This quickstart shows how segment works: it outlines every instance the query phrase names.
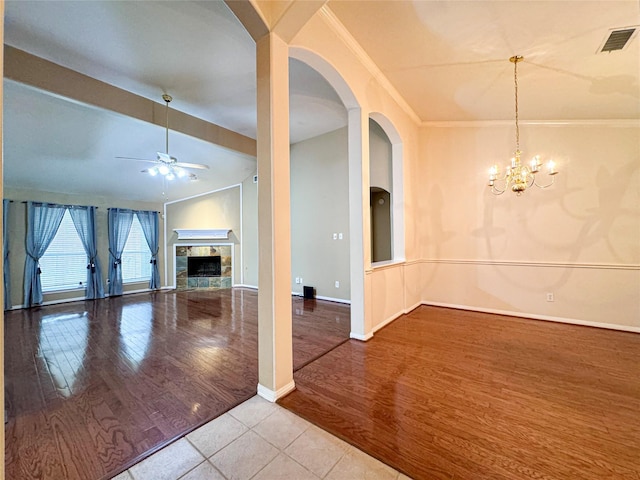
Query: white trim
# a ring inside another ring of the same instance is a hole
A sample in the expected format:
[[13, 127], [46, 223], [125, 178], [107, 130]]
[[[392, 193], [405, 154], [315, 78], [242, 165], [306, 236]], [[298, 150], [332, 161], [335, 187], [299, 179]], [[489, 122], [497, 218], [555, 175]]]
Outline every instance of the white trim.
[[405, 262], [406, 263], [404, 259], [400, 259], [396, 260], [376, 262], [371, 264], [371, 268], [365, 271], [366, 274], [370, 274], [376, 271], [388, 269], [399, 266], [404, 266]]
[[372, 332], [363, 335], [358, 333], [352, 332], [350, 334], [350, 338], [362, 341], [367, 341], [374, 337]]
[[279, 399], [285, 396], [294, 390], [295, 390], [295, 383], [292, 379], [291, 382], [275, 391], [272, 390], [260, 384], [257, 385], [257, 395], [265, 399], [270, 402], [275, 403]]
[[258, 287], [253, 285], [243, 284], [234, 284], [233, 287], [246, 288], [251, 289], [258, 290]]
[[423, 301], [421, 305], [443, 307], [450, 308], [502, 315], [561, 323], [600, 328], [623, 331], [635, 333], [640, 333], [640, 327], [628, 326], [599, 322], [595, 322], [569, 318], [544, 315], [532, 314], [524, 312], [518, 312], [487, 308], [469, 306], [436, 302]]
[[229, 234], [232, 230], [230, 228], [216, 229], [185, 229], [177, 228], [172, 230], [177, 233], [179, 242], [181, 240], [229, 240]]
[[191, 196], [175, 200], [169, 202], [165, 202], [164, 206], [185, 201], [219, 192], [241, 186], [241, 182], [237, 184], [234, 184], [229, 186], [209, 191]]
[[[640, 121], [635, 119], [576, 119], [574, 120], [519, 120], [519, 125], [544, 126], [605, 126], [628, 127], [640, 127]], [[423, 127], [463, 128], [468, 127], [475, 128], [480, 127], [503, 126], [513, 126], [513, 120], [472, 120], [470, 121], [424, 121], [419, 124]]]
[[316, 295], [315, 299], [329, 301], [333, 302], [346, 304], [350, 305], [351, 301], [347, 299], [343, 299]]
[[405, 307], [404, 314], [408, 314], [420, 306], [423, 305], [423, 302], [421, 301], [416, 302], [413, 306], [406, 308]]
[[405, 313], [404, 309], [383, 321], [377, 325], [373, 327], [373, 333], [377, 332], [378, 331], [394, 321], [395, 320], [405, 314]]
[[534, 261], [528, 262], [505, 260], [477, 260], [455, 259], [424, 259], [411, 263], [458, 264], [481, 265], [500, 266], [533, 267], [558, 268], [573, 268], [619, 270], [640, 270], [640, 264], [624, 264], [602, 263], [574, 263], [554, 262]]

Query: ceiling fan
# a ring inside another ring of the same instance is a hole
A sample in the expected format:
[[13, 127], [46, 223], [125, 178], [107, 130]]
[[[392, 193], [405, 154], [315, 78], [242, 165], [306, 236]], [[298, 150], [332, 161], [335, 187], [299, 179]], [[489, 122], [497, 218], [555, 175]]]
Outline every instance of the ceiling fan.
[[196, 180], [198, 176], [193, 173], [187, 171], [186, 169], [209, 169], [209, 165], [201, 164], [180, 162], [174, 157], [169, 154], [169, 104], [172, 100], [171, 96], [163, 93], [162, 97], [166, 104], [166, 123], [165, 152], [157, 152], [157, 156], [155, 160], [149, 159], [130, 157], [124, 157], [120, 156], [115, 158], [126, 159], [155, 163], [153, 166], [140, 172], [149, 174], [152, 176], [160, 175], [168, 180], [172, 180], [176, 178], [187, 178], [191, 180]]

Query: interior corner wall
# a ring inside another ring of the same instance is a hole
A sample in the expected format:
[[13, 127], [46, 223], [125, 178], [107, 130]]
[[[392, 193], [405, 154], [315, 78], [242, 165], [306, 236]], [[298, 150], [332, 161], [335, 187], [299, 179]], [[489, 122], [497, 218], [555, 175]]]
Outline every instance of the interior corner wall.
[[[109, 262], [108, 225], [108, 208], [124, 208], [136, 210], [151, 210], [160, 211], [161, 205], [152, 203], [123, 201], [106, 197], [55, 193], [13, 188], [9, 186], [4, 186], [4, 198], [14, 200], [9, 209], [9, 237], [11, 292], [11, 306], [21, 306], [24, 302], [24, 273], [26, 254], [25, 246], [27, 219], [26, 201], [31, 201], [55, 203], [67, 205], [88, 205], [98, 207], [96, 218], [98, 257], [102, 268], [103, 278], [106, 294]], [[84, 298], [84, 288], [43, 294], [43, 303], [56, 302]], [[123, 289], [125, 293], [149, 288], [147, 282], [124, 283]], [[158, 256], [161, 278], [161, 284], [164, 284], [163, 254], [161, 250]], [[159, 222], [160, 239], [158, 244], [162, 245], [164, 241], [163, 230], [163, 221], [160, 217]]]
[[[347, 127], [314, 138], [291, 145], [291, 221], [292, 291], [301, 294], [305, 285], [315, 287], [318, 296], [350, 301], [348, 161]], [[295, 284], [295, 277], [302, 277], [303, 284]], [[342, 234], [342, 238], [332, 239], [334, 234]], [[335, 281], [339, 281], [339, 288], [335, 287]]]
[[[553, 157], [559, 170], [555, 185], [547, 189], [530, 188], [519, 197], [509, 191], [500, 196], [491, 195], [487, 186], [488, 168], [492, 165], [506, 166], [513, 150], [514, 127], [496, 125], [424, 127], [421, 134], [423, 163], [420, 173], [414, 181], [423, 185], [423, 195], [418, 213], [412, 220], [419, 222], [422, 241], [421, 280], [422, 302], [541, 318], [640, 331], [640, 128], [626, 122], [602, 122], [595, 124], [532, 124], [521, 126], [521, 144], [526, 160], [538, 153], [545, 160]], [[547, 182], [547, 175], [541, 174], [539, 182]], [[547, 301], [547, 294], [553, 294], [553, 301]]]
[[[165, 204], [165, 217], [167, 241], [166, 245], [167, 267], [167, 285], [175, 286], [175, 245], [207, 244], [230, 243], [234, 244], [233, 267], [233, 283], [239, 285], [241, 277], [240, 261], [241, 257], [240, 239], [242, 238], [241, 203], [240, 186], [236, 185], [226, 189]], [[175, 229], [230, 229], [229, 239], [217, 240], [178, 240]]]
[[243, 207], [242, 230], [242, 235], [243, 273], [242, 284], [248, 286], [258, 288], [258, 217], [257, 208], [258, 204], [257, 195], [258, 183], [253, 182], [254, 173], [243, 181], [242, 196]]

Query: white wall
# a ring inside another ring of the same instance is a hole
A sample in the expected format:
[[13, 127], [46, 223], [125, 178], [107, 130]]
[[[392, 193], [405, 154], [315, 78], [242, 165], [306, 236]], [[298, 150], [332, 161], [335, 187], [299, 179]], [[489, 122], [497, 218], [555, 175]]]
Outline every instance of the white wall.
[[[302, 142], [291, 145], [291, 223], [292, 291], [302, 293], [304, 285], [315, 287], [317, 296], [346, 300], [350, 300], [349, 229], [348, 188], [347, 129], [343, 128]], [[342, 233], [342, 239], [333, 240], [333, 233]], [[295, 277], [301, 277], [304, 284], [294, 284]], [[339, 288], [335, 288], [335, 280], [340, 282]]]
[[[553, 186], [546, 190], [532, 188], [519, 197], [509, 191], [498, 197], [491, 195], [486, 184], [488, 168], [493, 164], [506, 165], [513, 149], [513, 126], [426, 127], [422, 133], [423, 162], [420, 178], [415, 179], [424, 187], [422, 209], [412, 220], [421, 226], [423, 298], [426, 302], [617, 326], [640, 327], [640, 170], [639, 129], [626, 123], [603, 123], [595, 125], [521, 125], [521, 144], [526, 159], [539, 152], [544, 159], [553, 157], [560, 171]], [[546, 302], [547, 293], [554, 293], [555, 302]]]

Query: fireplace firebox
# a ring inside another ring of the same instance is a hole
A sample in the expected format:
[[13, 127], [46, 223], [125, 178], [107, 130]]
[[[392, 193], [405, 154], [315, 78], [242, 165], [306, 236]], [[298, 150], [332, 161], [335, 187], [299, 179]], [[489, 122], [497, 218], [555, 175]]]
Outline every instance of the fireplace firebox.
[[218, 256], [200, 256], [196, 257], [188, 257], [187, 273], [189, 277], [217, 277], [221, 276], [221, 258]]

